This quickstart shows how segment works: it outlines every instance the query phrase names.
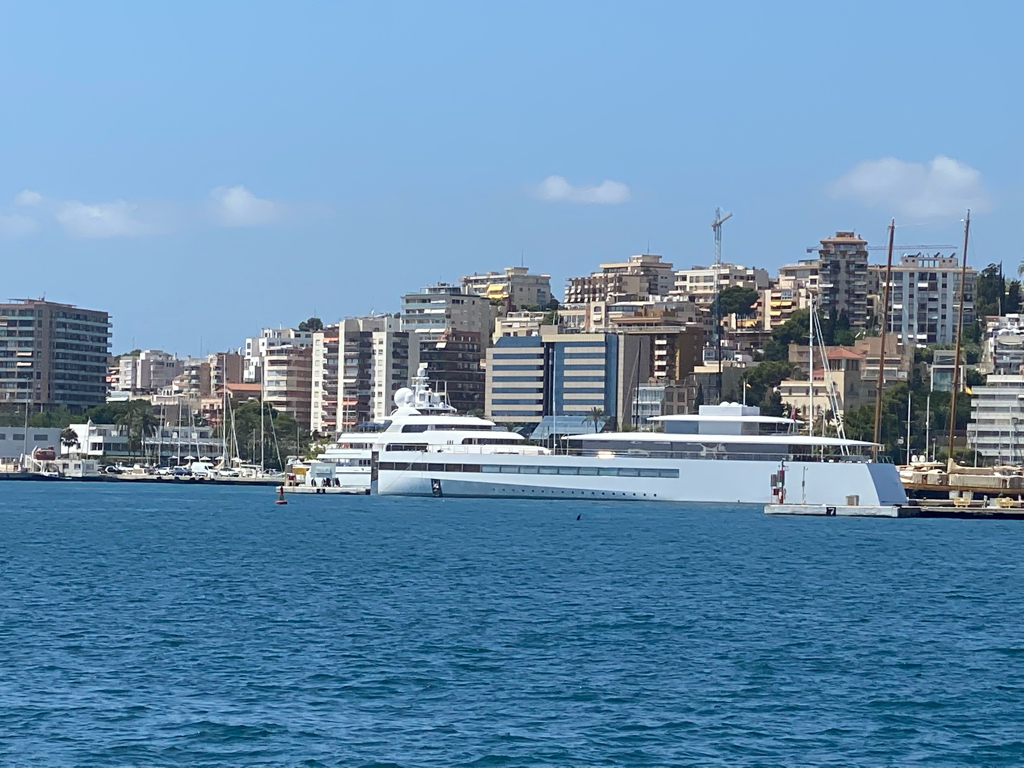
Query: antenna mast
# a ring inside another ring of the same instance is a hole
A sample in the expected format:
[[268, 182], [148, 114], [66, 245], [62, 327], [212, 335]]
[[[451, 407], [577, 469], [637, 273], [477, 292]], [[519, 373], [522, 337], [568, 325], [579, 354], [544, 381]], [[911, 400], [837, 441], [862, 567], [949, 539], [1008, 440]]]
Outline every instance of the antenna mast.
[[715, 210], [715, 218], [711, 225], [714, 233], [714, 257], [713, 268], [714, 304], [713, 308], [714, 320], [714, 334], [718, 367], [717, 380], [717, 400], [721, 403], [722, 395], [722, 366], [721, 343], [721, 321], [719, 295], [719, 281], [721, 261], [722, 224], [732, 216], [731, 212], [723, 214], [720, 207]]

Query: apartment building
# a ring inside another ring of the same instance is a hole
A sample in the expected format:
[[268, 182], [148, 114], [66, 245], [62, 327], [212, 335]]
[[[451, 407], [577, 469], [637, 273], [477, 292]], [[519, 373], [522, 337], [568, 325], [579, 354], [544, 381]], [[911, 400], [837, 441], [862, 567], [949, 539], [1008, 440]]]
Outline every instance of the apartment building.
[[122, 354], [117, 359], [117, 380], [111, 382], [111, 390], [138, 393], [152, 392], [170, 385], [174, 378], [183, 371], [182, 362], [176, 355], [159, 350], [142, 350], [135, 353]]
[[998, 465], [1018, 465], [1024, 462], [1024, 375], [989, 375], [984, 386], [973, 388], [971, 421], [967, 426], [967, 445], [988, 461]]
[[264, 358], [268, 351], [282, 347], [294, 347], [303, 348], [312, 346], [312, 332], [289, 328], [263, 328], [260, 336], [245, 339], [243, 358], [243, 381], [253, 383], [261, 382], [264, 365]]
[[263, 356], [262, 363], [262, 400], [276, 410], [290, 415], [297, 421], [301, 429], [309, 430], [311, 425], [312, 361], [312, 344], [301, 346], [277, 346], [269, 348]]
[[492, 344], [497, 342], [499, 338], [506, 336], [534, 336], [539, 335], [541, 326], [549, 315], [554, 318], [549, 312], [516, 311], [507, 313], [504, 317], [496, 317], [492, 337]]
[[1019, 314], [1009, 314], [988, 322], [985, 333], [982, 362], [982, 367], [986, 372], [1002, 375], [1024, 374], [1024, 318]]
[[654, 296], [667, 297], [674, 287], [675, 277], [671, 263], [661, 261], [662, 256], [653, 254], [635, 254], [626, 261], [600, 264], [600, 270], [588, 276], [568, 278], [564, 296], [565, 303], [586, 303], [594, 301], [642, 300]]
[[438, 283], [402, 296], [401, 329], [419, 341], [430, 340], [436, 341], [445, 331], [451, 330], [478, 333], [481, 339], [489, 339], [492, 325], [492, 311], [490, 302], [486, 297], [466, 292], [462, 286], [445, 283]]
[[73, 409], [82, 409], [104, 402], [106, 395], [111, 326], [108, 313], [42, 300], [22, 299], [0, 305], [0, 401], [42, 406], [63, 404]]
[[485, 404], [486, 375], [481, 365], [483, 354], [483, 345], [479, 334], [474, 332], [447, 330], [435, 341], [421, 341], [419, 352], [419, 362], [427, 364], [427, 376], [433, 390], [446, 395], [450, 405], [462, 413], [483, 412]]
[[845, 311], [852, 328], [865, 328], [868, 323], [868, 261], [867, 242], [851, 231], [837, 231], [833, 237], [822, 239], [818, 255], [817, 273], [818, 283], [817, 287], [818, 299], [816, 306], [823, 316], [838, 316]]
[[[955, 256], [946, 257], [939, 254], [932, 255], [901, 255], [898, 264], [893, 265], [891, 275], [889, 329], [901, 343], [911, 346], [925, 346], [933, 344], [951, 344], [955, 342], [958, 319], [957, 313], [960, 294], [961, 269]], [[966, 273], [964, 297], [964, 324], [974, 322], [973, 298], [977, 272], [969, 268]], [[871, 265], [870, 270], [880, 292], [884, 292], [885, 265]]]
[[341, 357], [340, 352], [340, 326], [336, 324], [327, 326], [321, 331], [312, 333], [311, 362], [311, 431], [323, 435], [332, 435], [338, 431], [339, 374]]
[[502, 273], [489, 271], [481, 275], [475, 273], [460, 279], [464, 293], [482, 296], [491, 302], [504, 304], [510, 311], [518, 311], [525, 307], [547, 308], [552, 298], [549, 274], [529, 274], [529, 267], [520, 267], [506, 267]]
[[402, 329], [402, 318], [397, 315], [386, 314], [343, 319], [337, 326], [331, 326], [316, 335], [313, 349], [312, 420], [313, 428], [322, 434], [356, 429], [365, 424], [385, 419], [392, 413], [394, 392], [408, 385], [419, 361], [419, 343], [410, 343], [410, 334]]
[[776, 285], [760, 291], [760, 299], [758, 307], [760, 312], [760, 324], [763, 329], [769, 331], [791, 319], [794, 313], [799, 310], [809, 309], [811, 289], [801, 281], [780, 278]]
[[675, 271], [675, 281], [672, 295], [689, 296], [699, 303], [712, 303], [716, 292], [729, 287], [736, 286], [761, 291], [769, 287], [769, 276], [767, 270], [728, 263], [723, 263], [717, 266], [694, 266], [690, 269]]

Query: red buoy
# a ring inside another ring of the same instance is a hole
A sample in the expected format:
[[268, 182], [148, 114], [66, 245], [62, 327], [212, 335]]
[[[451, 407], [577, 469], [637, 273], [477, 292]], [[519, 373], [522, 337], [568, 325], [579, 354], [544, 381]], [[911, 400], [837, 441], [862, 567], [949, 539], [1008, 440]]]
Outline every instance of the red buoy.
[[279, 497], [275, 502], [275, 504], [280, 505], [285, 505], [288, 503], [284, 497], [284, 485], [278, 487]]

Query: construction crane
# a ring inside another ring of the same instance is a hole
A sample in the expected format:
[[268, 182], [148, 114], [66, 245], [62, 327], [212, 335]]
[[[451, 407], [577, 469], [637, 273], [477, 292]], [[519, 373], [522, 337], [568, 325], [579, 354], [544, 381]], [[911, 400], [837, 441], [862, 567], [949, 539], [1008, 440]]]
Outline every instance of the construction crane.
[[[938, 249], [943, 250], [957, 248], [960, 246], [945, 244], [931, 244], [929, 245], [902, 245], [894, 246], [894, 250], [915, 250]], [[866, 250], [887, 250], [888, 246], [880, 245], [874, 246], [866, 246]], [[806, 253], [811, 253], [819, 251], [821, 247], [820, 245], [806, 247]]]
[[714, 233], [714, 260], [713, 264], [714, 290], [714, 312], [715, 324], [714, 329], [716, 348], [716, 354], [718, 366], [717, 381], [717, 401], [721, 403], [722, 391], [722, 365], [721, 342], [721, 319], [719, 297], [719, 277], [721, 260], [722, 224], [734, 215], [730, 212], [723, 213], [720, 207], [715, 210], [715, 218], [711, 225]]

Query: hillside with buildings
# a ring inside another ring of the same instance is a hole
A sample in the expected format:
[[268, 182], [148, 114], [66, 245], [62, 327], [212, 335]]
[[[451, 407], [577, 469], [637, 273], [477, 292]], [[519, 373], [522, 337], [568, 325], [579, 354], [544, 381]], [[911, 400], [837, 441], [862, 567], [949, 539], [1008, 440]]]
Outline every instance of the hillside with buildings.
[[[969, 458], [986, 463], [1020, 463], [1024, 409], [1024, 350], [1020, 282], [1005, 279], [997, 266], [962, 271], [956, 252], [896, 254], [891, 271], [885, 350], [878, 335], [886, 266], [869, 262], [869, 243], [850, 230], [821, 239], [815, 255], [783, 266], [773, 275], [761, 268], [732, 263], [678, 266], [655, 254], [635, 254], [567, 279], [559, 301], [547, 275], [522, 266], [465, 275], [455, 282], [409, 287], [390, 313], [306, 320], [291, 328], [267, 328], [230, 350], [193, 357], [144, 348], [110, 356], [111, 323], [107, 313], [44, 300], [17, 300], [1, 305], [0, 420], [9, 425], [82, 429], [83, 415], [125, 414], [129, 408], [148, 408], [154, 420], [145, 430], [188, 429], [216, 443], [230, 413], [248, 404], [285, 419], [290, 449], [388, 419], [395, 395], [425, 363], [432, 386], [460, 411], [479, 414], [540, 440], [597, 428], [652, 430], [651, 416], [692, 413], [703, 403], [744, 400], [770, 414], [796, 415], [819, 431], [834, 432], [841, 420], [849, 432], [863, 438], [881, 375], [886, 391], [882, 437], [894, 458], [942, 454], [953, 378], [959, 302], [963, 300], [963, 356], [958, 380], [968, 396], [960, 399], [957, 444]], [[86, 432], [65, 450], [111, 457], [110, 440], [92, 440]], [[809, 309], [813, 304], [821, 327], [821, 347], [812, 354], [808, 345]], [[126, 438], [131, 427], [113, 422], [99, 428]]]

